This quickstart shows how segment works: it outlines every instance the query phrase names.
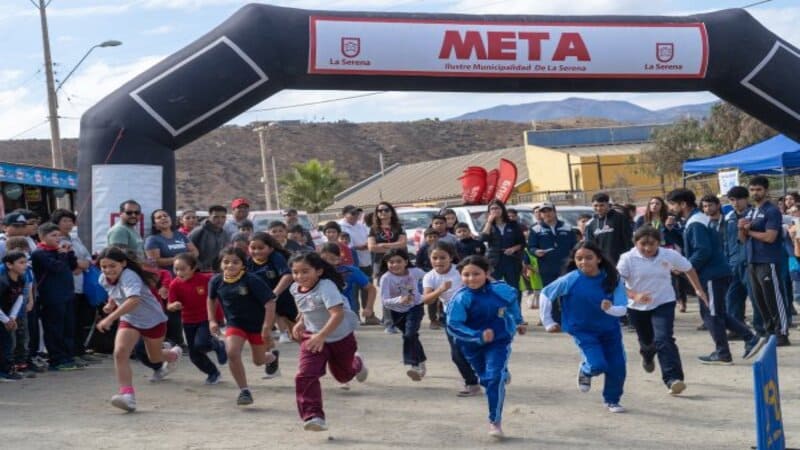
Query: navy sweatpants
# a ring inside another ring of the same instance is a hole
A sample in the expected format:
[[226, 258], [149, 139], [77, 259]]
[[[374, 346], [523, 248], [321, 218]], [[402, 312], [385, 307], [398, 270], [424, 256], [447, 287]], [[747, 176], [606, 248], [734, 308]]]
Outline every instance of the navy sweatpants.
[[505, 395], [505, 387], [508, 376], [507, 364], [511, 353], [511, 341], [499, 341], [482, 345], [458, 343], [463, 354], [479, 378], [479, 382], [485, 389], [489, 410], [488, 420], [492, 423], [500, 423], [502, 419], [502, 412]]
[[608, 404], [615, 404], [619, 402], [623, 393], [623, 388], [626, 376], [626, 359], [623, 344], [621, 328], [615, 328], [614, 330], [602, 332], [586, 331], [574, 331], [570, 332], [583, 357], [580, 369], [584, 374], [593, 377], [605, 373], [605, 379], [603, 393], [604, 402]]

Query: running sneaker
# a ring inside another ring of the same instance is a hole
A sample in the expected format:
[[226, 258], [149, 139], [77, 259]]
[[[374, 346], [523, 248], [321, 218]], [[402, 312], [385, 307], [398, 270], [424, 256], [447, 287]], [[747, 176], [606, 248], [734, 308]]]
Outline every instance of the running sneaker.
[[655, 368], [655, 362], [653, 358], [654, 357], [643, 357], [642, 360], [642, 368], [643, 368], [645, 372], [650, 373], [654, 372]]
[[361, 361], [361, 370], [357, 373], [355, 377], [357, 381], [362, 383], [367, 380], [369, 371], [367, 367], [363, 357], [360, 353], [356, 352], [354, 357]]
[[755, 356], [768, 341], [768, 338], [765, 336], [761, 337], [756, 334], [750, 341], [745, 344], [745, 351], [743, 355], [743, 359], [748, 360]]
[[206, 385], [215, 385], [219, 383], [221, 378], [221, 372], [217, 371], [217, 372], [207, 376], [207, 377], [204, 383]]
[[423, 377], [425, 376], [427, 372], [426, 370], [426, 366], [425, 362], [422, 362], [418, 364], [418, 368], [419, 366], [421, 376]]
[[216, 357], [219, 365], [223, 366], [223, 365], [227, 364], [228, 360], [227, 354], [224, 341], [213, 337], [213, 342], [214, 352], [216, 353]]
[[340, 383], [339, 388], [343, 390], [348, 391], [351, 389], [349, 382], [344, 382], [346, 383]]
[[481, 395], [481, 390], [480, 386], [476, 384], [477, 385], [465, 385], [456, 395], [463, 398], [468, 397], [472, 397]]
[[111, 403], [112, 405], [127, 412], [134, 412], [136, 409], [136, 403], [134, 394], [117, 394], [111, 397]]
[[414, 381], [421, 381], [424, 375], [420, 367], [416, 365], [412, 365], [407, 369], [406, 373], [408, 377]]
[[622, 413], [626, 412], [625, 408], [621, 405], [618, 403], [606, 403], [605, 405], [607, 408], [609, 412], [616, 413]]
[[279, 339], [279, 343], [283, 344], [284, 343], [289, 343], [293, 342], [287, 331], [284, 331], [280, 333]]
[[72, 362], [68, 362], [55, 365], [51, 365], [49, 368], [50, 371], [68, 371], [83, 370], [84, 367], [79, 366]]
[[669, 394], [674, 396], [680, 394], [686, 389], [686, 385], [683, 380], [671, 380], [667, 383], [668, 389]]
[[236, 402], [238, 406], [244, 406], [249, 405], [253, 403], [253, 398], [251, 393], [248, 389], [244, 389], [240, 391], [240, 392], [237, 398], [237, 402]]
[[372, 315], [364, 319], [363, 325], [370, 326], [380, 325], [381, 321], [374, 315], [376, 314], [372, 314]]
[[175, 354], [176, 356], [175, 360], [171, 362], [165, 361], [165, 363], [162, 367], [166, 366], [166, 373], [167, 375], [175, 371], [179, 364], [181, 357], [183, 353], [183, 349], [179, 346], [175, 344], [169, 351]]
[[155, 369], [152, 374], [148, 380], [149, 382], [154, 383], [162, 381], [169, 373], [167, 368], [168, 362], [164, 361], [159, 369]]
[[788, 335], [778, 335], [777, 338], [776, 346], [779, 347], [784, 347], [791, 346], [791, 343], [788, 337]]
[[21, 374], [15, 371], [12, 371], [8, 372], [0, 372], [0, 381], [17, 381], [22, 379], [23, 377]]
[[[269, 362], [265, 365], [265, 375], [262, 379], [270, 379], [275, 378], [280, 376], [279, 359], [280, 351], [277, 349], [272, 349], [266, 353]], [[270, 358], [271, 355], [274, 358]]]
[[87, 353], [84, 354], [79, 356], [78, 358], [84, 362], [88, 363], [89, 364], [97, 364], [103, 361], [103, 359], [94, 355]]
[[493, 423], [489, 422], [489, 428], [488, 435], [496, 439], [502, 439], [504, 436], [504, 434], [501, 427], [501, 423]]
[[577, 386], [579, 391], [585, 393], [590, 391], [591, 387], [591, 377], [583, 372], [579, 367], [577, 378]]
[[438, 330], [442, 328], [441, 323], [437, 320], [431, 320], [430, 322], [429, 329], [434, 330]]
[[314, 417], [304, 422], [304, 431], [313, 431], [317, 432], [322, 431], [326, 431], [328, 428], [326, 423], [324, 419], [319, 417]]
[[398, 334], [399, 332], [399, 330], [393, 325], [392, 325], [385, 327], [385, 330], [384, 330], [386, 334]]
[[733, 365], [732, 359], [730, 356], [726, 358], [721, 358], [716, 352], [712, 352], [712, 353], [706, 356], [699, 356], [698, 359], [702, 364], [713, 365]]

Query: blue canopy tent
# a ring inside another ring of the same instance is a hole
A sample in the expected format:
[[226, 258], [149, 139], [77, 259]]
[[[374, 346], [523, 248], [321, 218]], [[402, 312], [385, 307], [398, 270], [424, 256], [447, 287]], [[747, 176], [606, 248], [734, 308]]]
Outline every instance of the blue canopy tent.
[[693, 159], [685, 161], [683, 165], [684, 183], [687, 178], [703, 174], [715, 174], [722, 169], [737, 169], [741, 172], [748, 174], [779, 175], [783, 177], [784, 191], [786, 187], [785, 177], [789, 175], [800, 174], [800, 144], [782, 134], [727, 154], [701, 159]]

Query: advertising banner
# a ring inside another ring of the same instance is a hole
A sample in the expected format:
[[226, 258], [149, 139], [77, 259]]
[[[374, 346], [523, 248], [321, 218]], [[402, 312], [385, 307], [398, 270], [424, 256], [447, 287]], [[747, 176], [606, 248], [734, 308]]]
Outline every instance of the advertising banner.
[[730, 170], [722, 170], [718, 172], [718, 177], [721, 195], [726, 195], [731, 188], [739, 185], [739, 173], [738, 169], [734, 169]]
[[776, 345], [776, 338], [773, 334], [759, 354], [753, 366], [755, 401], [756, 428], [757, 450], [784, 450], [786, 445], [781, 412]]
[[708, 57], [708, 41], [705, 26], [701, 23], [626, 23], [478, 22], [424, 19], [353, 18], [310, 16], [310, 47], [308, 72], [312, 74], [404, 75], [426, 76], [581, 78], [601, 77], [606, 78], [705, 78]]

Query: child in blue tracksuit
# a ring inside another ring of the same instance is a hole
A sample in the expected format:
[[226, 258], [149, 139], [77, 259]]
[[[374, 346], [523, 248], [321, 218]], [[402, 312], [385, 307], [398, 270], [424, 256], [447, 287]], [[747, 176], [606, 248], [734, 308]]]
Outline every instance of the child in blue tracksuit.
[[619, 319], [627, 312], [627, 297], [624, 285], [615, 267], [594, 243], [583, 241], [576, 246], [571, 253], [567, 273], [545, 287], [540, 295], [540, 312], [544, 325], [551, 322], [551, 302], [561, 299], [562, 329], [572, 335], [583, 356], [577, 377], [578, 389], [582, 392], [589, 392], [591, 385], [591, 377], [605, 373], [605, 382], [603, 393], [604, 403], [611, 413], [625, 412], [620, 402], [626, 375], [626, 361]]
[[451, 298], [447, 308], [447, 328], [463, 354], [478, 376], [479, 382], [485, 389], [489, 407], [489, 435], [500, 439], [503, 435], [501, 423], [506, 383], [510, 380], [507, 366], [511, 350], [511, 343], [516, 331], [523, 335], [526, 331], [519, 306], [517, 289], [503, 282], [493, 282], [489, 280], [490, 264], [484, 256], [474, 255], [464, 259], [457, 266], [464, 286]]

